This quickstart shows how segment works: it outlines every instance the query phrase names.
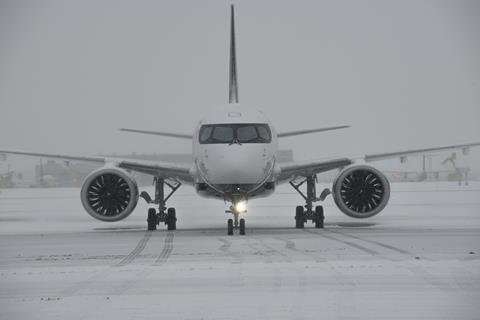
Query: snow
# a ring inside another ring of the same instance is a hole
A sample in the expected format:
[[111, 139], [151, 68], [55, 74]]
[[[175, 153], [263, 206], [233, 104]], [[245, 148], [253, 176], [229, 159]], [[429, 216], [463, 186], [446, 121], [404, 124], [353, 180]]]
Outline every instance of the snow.
[[354, 220], [343, 215], [335, 208], [331, 197], [325, 202], [326, 228], [318, 231], [310, 225], [304, 230], [294, 230], [294, 207], [301, 203], [300, 198], [289, 186], [281, 186], [272, 197], [250, 201], [247, 216], [247, 235], [227, 237], [225, 206], [223, 202], [201, 199], [189, 187], [181, 188], [168, 204], [177, 208], [179, 230], [170, 233], [161, 228], [154, 232], [146, 232], [146, 204], [140, 202], [135, 212], [125, 220], [117, 223], [105, 223], [94, 220], [82, 210], [78, 189], [24, 189], [0, 190], [0, 319], [320, 319], [478, 319], [480, 295], [480, 182], [461, 187], [454, 183], [423, 183], [392, 184], [391, 202], [379, 216], [364, 220]]

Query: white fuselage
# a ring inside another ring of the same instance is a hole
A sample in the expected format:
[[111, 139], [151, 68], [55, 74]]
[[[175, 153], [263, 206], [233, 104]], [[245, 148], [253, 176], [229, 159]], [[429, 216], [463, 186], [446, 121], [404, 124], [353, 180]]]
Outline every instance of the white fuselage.
[[256, 197], [265, 196], [274, 191], [275, 174], [279, 171], [276, 160], [278, 140], [275, 130], [271, 123], [261, 111], [238, 104], [230, 104], [210, 113], [199, 122], [193, 137], [193, 151], [195, 184], [197, 192], [202, 196], [211, 197], [234, 201]]

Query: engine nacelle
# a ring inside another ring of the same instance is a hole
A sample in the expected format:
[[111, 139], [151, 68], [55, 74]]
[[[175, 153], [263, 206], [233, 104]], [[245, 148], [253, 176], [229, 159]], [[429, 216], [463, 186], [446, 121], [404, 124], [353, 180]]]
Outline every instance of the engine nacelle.
[[388, 202], [390, 195], [390, 185], [385, 175], [373, 167], [362, 165], [350, 167], [341, 172], [334, 182], [332, 193], [335, 203], [342, 212], [351, 217], [356, 218], [366, 218], [374, 216], [384, 209]]
[[122, 169], [114, 167], [103, 167], [91, 173], [84, 182], [81, 191], [81, 198], [82, 204], [86, 211], [93, 217], [99, 220], [110, 222], [119, 221], [129, 216], [136, 206], [138, 201], [138, 187], [136, 181], [132, 178], [128, 172]]

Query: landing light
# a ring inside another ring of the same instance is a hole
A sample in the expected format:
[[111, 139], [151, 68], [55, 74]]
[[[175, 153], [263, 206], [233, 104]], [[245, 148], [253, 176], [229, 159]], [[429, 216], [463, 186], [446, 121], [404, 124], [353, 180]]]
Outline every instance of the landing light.
[[235, 208], [237, 212], [246, 212], [247, 210], [247, 202], [245, 201], [240, 201], [235, 204]]

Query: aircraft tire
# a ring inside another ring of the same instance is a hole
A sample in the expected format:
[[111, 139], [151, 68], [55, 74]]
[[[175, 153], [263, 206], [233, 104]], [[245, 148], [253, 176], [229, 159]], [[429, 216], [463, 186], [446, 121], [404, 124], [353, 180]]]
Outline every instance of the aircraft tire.
[[157, 222], [157, 218], [156, 209], [152, 208], [149, 208], [148, 211], [147, 220], [148, 230], [151, 231], [156, 230]]
[[316, 206], [315, 209], [315, 228], [324, 228], [324, 218], [325, 220], [324, 214], [324, 210], [323, 206]]
[[304, 210], [303, 206], [297, 206], [296, 209], [296, 213], [295, 217], [296, 223], [296, 228], [300, 229], [303, 228], [304, 228]]
[[233, 223], [233, 219], [228, 219], [227, 224], [227, 234], [229, 235], [233, 235], [233, 228], [234, 230]]
[[167, 213], [167, 230], [176, 230], [176, 212], [175, 208], [168, 208]]
[[240, 219], [239, 224], [239, 234], [241, 235], [245, 235], [245, 219], [241, 218], [243, 219]]

